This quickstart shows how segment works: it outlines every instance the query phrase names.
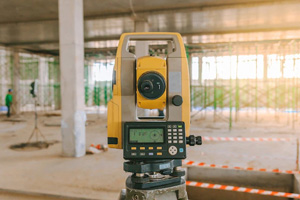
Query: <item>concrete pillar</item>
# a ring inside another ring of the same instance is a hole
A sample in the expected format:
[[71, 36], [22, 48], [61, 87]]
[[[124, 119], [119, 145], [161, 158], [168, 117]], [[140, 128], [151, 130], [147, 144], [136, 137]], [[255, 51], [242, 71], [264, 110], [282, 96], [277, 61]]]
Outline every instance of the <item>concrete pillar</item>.
[[6, 73], [5, 69], [8, 68], [7, 65], [6, 50], [1, 50], [0, 63], [0, 68], [1, 72], [0, 70], [1, 84], [1, 94], [0, 92], [1, 98], [1, 104], [4, 104], [5, 100], [6, 92], [7, 94], [6, 83], [6, 79], [7, 77], [5, 71]]
[[263, 71], [264, 75], [264, 80], [266, 81], [268, 78], [267, 74], [268, 76], [268, 55], [266, 54], [264, 54], [264, 73]]
[[87, 84], [92, 86], [93, 87], [94, 87], [95, 81], [93, 78], [93, 72], [92, 74], [93, 70], [93, 66], [94, 68], [93, 63], [95, 61], [89, 61], [88, 64], [88, 79]]
[[[136, 43], [136, 47], [135, 51], [136, 57], [137, 58], [148, 55], [149, 53], [149, 47], [148, 42], [142, 41], [137, 41]], [[147, 20], [136, 20], [135, 23], [135, 32], [148, 32], [148, 24]]]
[[18, 116], [20, 115], [20, 105], [21, 101], [20, 96], [20, 62], [19, 53], [16, 49], [13, 53], [13, 90], [13, 99], [12, 110], [12, 114]]
[[59, 0], [59, 27], [60, 49], [60, 59], [61, 81], [62, 116], [61, 128], [62, 134], [62, 152], [64, 156], [77, 157], [85, 155], [85, 127], [86, 115], [84, 111], [84, 47], [83, 24], [83, 0]]
[[198, 63], [199, 61], [198, 65], [199, 69], [198, 70], [198, 84], [201, 85], [202, 85], [202, 70], [203, 72], [202, 65], [202, 59], [203, 57], [202, 56], [198, 56]]
[[38, 94], [39, 103], [41, 106], [45, 106], [48, 105], [48, 102], [46, 102], [46, 98], [44, 97], [48, 96], [46, 92], [47, 90], [48, 92], [49, 76], [49, 72], [47, 59], [44, 57], [39, 57], [39, 71]]

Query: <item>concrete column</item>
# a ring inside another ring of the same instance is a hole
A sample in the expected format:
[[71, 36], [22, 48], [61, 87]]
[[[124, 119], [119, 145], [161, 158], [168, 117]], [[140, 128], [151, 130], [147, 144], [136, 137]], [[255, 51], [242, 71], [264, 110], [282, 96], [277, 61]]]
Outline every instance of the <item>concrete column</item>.
[[93, 78], [93, 72], [92, 74], [93, 70], [92, 71], [93, 67], [93, 63], [94, 62], [90, 61], [88, 63], [88, 82], [87, 83], [93, 87], [94, 87], [95, 83], [94, 79]]
[[198, 56], [198, 63], [199, 61], [198, 65], [199, 69], [198, 70], [198, 84], [201, 85], [202, 85], [202, 70], [203, 72], [202, 67], [202, 56]]
[[59, 0], [59, 27], [60, 49], [60, 59], [61, 81], [62, 116], [61, 128], [62, 134], [62, 152], [64, 156], [79, 157], [85, 155], [85, 127], [86, 115], [84, 111], [84, 46], [83, 23], [83, 0]]
[[39, 74], [38, 91], [38, 95], [39, 103], [41, 106], [45, 106], [48, 105], [46, 101], [45, 103], [45, 96], [47, 96], [46, 90], [47, 91], [48, 91], [49, 77], [49, 71], [47, 59], [44, 57], [39, 57]]
[[[149, 53], [149, 47], [148, 42], [142, 41], [137, 41], [136, 43], [136, 47], [135, 51], [136, 57], [137, 58], [148, 55]], [[135, 32], [148, 32], [148, 24], [147, 20], [136, 20], [135, 23]]]
[[267, 74], [268, 76], [268, 55], [266, 54], [264, 54], [264, 73], [263, 71], [264, 75], [264, 80], [266, 81], [268, 78]]
[[6, 82], [6, 78], [7, 78], [5, 69], [8, 68], [7, 65], [6, 50], [1, 50], [0, 63], [0, 68], [1, 72], [0, 70], [1, 84], [1, 97], [0, 101], [1, 99], [1, 104], [4, 104], [5, 100], [5, 98], [7, 91]]
[[21, 101], [20, 96], [20, 62], [19, 53], [17, 50], [13, 52], [13, 88], [13, 99], [12, 110], [12, 114], [18, 116], [20, 115], [20, 105]]

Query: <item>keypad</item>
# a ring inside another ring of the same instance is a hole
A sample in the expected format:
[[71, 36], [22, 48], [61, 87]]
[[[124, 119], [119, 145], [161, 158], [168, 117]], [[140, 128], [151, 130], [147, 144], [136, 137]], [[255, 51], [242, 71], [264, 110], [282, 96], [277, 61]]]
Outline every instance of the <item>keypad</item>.
[[168, 131], [168, 137], [167, 135], [168, 140], [168, 144], [182, 144], [184, 143], [183, 132], [183, 126], [181, 125], [167, 125]]

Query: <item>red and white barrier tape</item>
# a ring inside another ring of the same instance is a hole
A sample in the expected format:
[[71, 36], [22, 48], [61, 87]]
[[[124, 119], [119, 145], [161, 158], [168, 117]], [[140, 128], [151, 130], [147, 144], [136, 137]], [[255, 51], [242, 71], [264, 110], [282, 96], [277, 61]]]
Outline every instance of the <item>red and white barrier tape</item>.
[[276, 155], [277, 156], [258, 155], [239, 154], [232, 153], [220, 152], [216, 152], [210, 153], [212, 152], [196, 151], [199, 152], [199, 155], [204, 156], [212, 156], [210, 155], [219, 156], [223, 156], [221, 157], [227, 156], [231, 157], [240, 158], [255, 159], [270, 159], [275, 160], [273, 159], [288, 160], [295, 160], [295, 158], [289, 157], [280, 156]]
[[242, 192], [256, 194], [281, 197], [289, 198], [293, 198], [300, 199], [300, 194], [292, 193], [279, 192], [275, 191], [271, 191], [259, 189], [248, 188], [235, 186], [225, 185], [216, 184], [208, 183], [197, 182], [191, 181], [186, 181], [186, 185], [191, 186], [203, 188], [215, 189], [231, 191]]
[[191, 166], [202, 167], [219, 168], [228, 169], [243, 170], [252, 171], [269, 172], [277, 173], [292, 174], [300, 174], [300, 171], [288, 170], [270, 169], [263, 168], [239, 167], [233, 167], [226, 165], [221, 165], [209, 164], [202, 162], [198, 162], [186, 160], [183, 160], [183, 165]]
[[292, 139], [290, 138], [261, 138], [255, 137], [251, 138], [247, 137], [218, 137], [202, 136], [202, 140], [205, 141], [232, 141], [249, 142], [281, 142], [292, 141]]

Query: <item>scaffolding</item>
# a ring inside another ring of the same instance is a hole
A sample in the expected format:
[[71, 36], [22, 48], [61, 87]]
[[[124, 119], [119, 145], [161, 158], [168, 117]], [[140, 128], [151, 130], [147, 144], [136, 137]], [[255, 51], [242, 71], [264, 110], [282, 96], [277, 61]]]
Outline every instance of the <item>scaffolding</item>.
[[[52, 56], [44, 56], [27, 53], [19, 53], [18, 73], [19, 73], [17, 95], [17, 101], [20, 105], [20, 112], [30, 112], [34, 111], [34, 100], [30, 92], [30, 85], [33, 81], [38, 80], [37, 109], [40, 112], [47, 112], [61, 109], [60, 73], [59, 58]], [[85, 90], [85, 101], [86, 107], [90, 107], [93, 110], [97, 110], [101, 107], [106, 108], [108, 102], [112, 97], [111, 80], [93, 80], [93, 68], [100, 67], [93, 64], [102, 62], [102, 68], [111, 68], [114, 63], [112, 59], [108, 59], [101, 57], [101, 59], [97, 58], [93, 59], [89, 57], [85, 62], [84, 70]], [[0, 112], [6, 112], [5, 99], [8, 89], [14, 88], [14, 68], [15, 66], [13, 57], [15, 53], [9, 49], [0, 49]], [[98, 73], [103, 73], [99, 68]]]
[[[213, 121], [222, 120], [228, 123], [229, 130], [233, 127], [235, 123], [242, 120], [241, 115], [247, 115], [249, 120], [259, 123], [263, 119], [264, 113], [268, 113], [268, 117], [273, 116], [273, 119], [286, 124], [294, 128], [298, 118], [300, 102], [299, 96], [300, 92], [300, 40], [276, 40], [272, 41], [215, 43], [209, 44], [197, 44], [186, 46], [187, 56], [190, 62], [197, 57], [197, 62], [191, 64], [191, 99], [192, 119], [199, 119], [211, 116]], [[46, 112], [61, 109], [60, 74], [58, 57], [37, 55], [26, 53], [20, 53], [19, 65], [20, 71], [19, 90], [21, 106], [21, 112], [34, 111], [34, 102], [29, 92], [31, 82], [39, 79], [39, 86], [37, 99], [38, 103], [37, 110]], [[84, 74], [85, 100], [86, 107], [95, 111], [101, 108], [105, 110], [108, 102], [112, 97], [111, 73], [114, 65], [114, 54], [103, 55], [90, 53], [85, 56]], [[14, 69], [13, 52], [7, 49], [0, 49], [0, 111], [5, 111], [5, 96], [8, 89], [13, 87]], [[165, 46], [150, 46], [150, 51], [154, 55], [163, 56], [167, 53], [162, 50]], [[197, 75], [193, 74], [195, 66]]]
[[282, 40], [280, 41], [272, 41], [254, 42], [195, 45], [188, 48], [190, 56], [198, 58], [199, 75], [198, 80], [192, 80], [191, 90], [192, 118], [194, 119], [206, 117], [208, 112], [213, 115], [213, 120], [223, 120], [227, 122], [230, 130], [234, 123], [240, 120], [239, 116], [241, 113], [250, 116], [250, 119], [257, 123], [263, 120], [263, 114], [265, 112], [274, 116], [274, 120], [281, 121], [294, 128], [298, 119], [299, 107], [299, 91], [300, 67], [299, 40]]

